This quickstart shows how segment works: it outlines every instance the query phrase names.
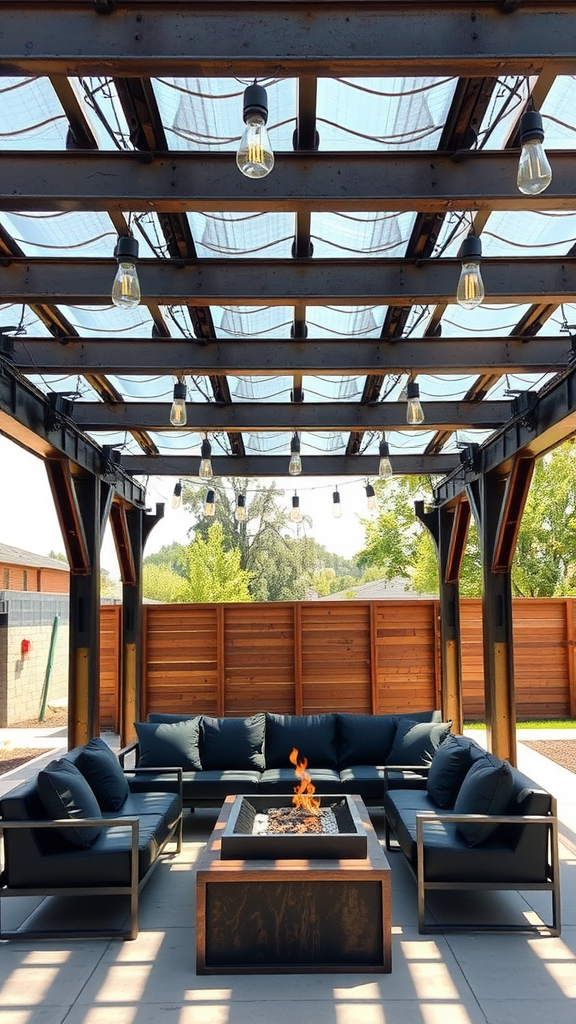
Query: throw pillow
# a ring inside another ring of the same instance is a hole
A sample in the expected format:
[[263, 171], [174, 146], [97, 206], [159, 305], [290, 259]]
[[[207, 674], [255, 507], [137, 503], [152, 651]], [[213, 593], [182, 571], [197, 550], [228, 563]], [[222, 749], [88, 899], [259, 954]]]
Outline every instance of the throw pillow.
[[265, 754], [266, 768], [290, 768], [289, 756], [293, 749], [297, 749], [301, 758], [306, 758], [310, 767], [336, 769], [338, 764], [337, 757], [336, 730], [336, 717], [334, 713], [298, 716], [267, 713], [266, 720]]
[[204, 770], [253, 770], [263, 771], [265, 767], [263, 750], [265, 729], [265, 713], [259, 713], [246, 719], [236, 718], [212, 718], [204, 715], [201, 725], [201, 761]]
[[150, 723], [136, 722], [135, 727], [138, 738], [140, 750], [138, 765], [142, 767], [179, 767], [186, 771], [202, 771], [199, 749], [199, 716], [186, 721], [167, 723]]
[[199, 717], [191, 714], [182, 714], [158, 712], [150, 712], [147, 716], [147, 721], [150, 723], [167, 723], [187, 721], [195, 717]]
[[[97, 799], [86, 780], [75, 764], [63, 758], [51, 762], [38, 773], [36, 786], [39, 798], [48, 816], [52, 819], [63, 819], [102, 818], [101, 812]], [[62, 837], [71, 845], [79, 847], [90, 847], [100, 835], [102, 828], [95, 826], [59, 829]]]
[[105, 741], [98, 737], [94, 737], [83, 748], [76, 761], [76, 766], [87, 781], [95, 795], [101, 810], [117, 810], [121, 808], [129, 793], [129, 785], [117, 757]]
[[[510, 765], [488, 754], [473, 762], [462, 784], [454, 805], [454, 813], [459, 814], [505, 814], [513, 791], [513, 778]], [[498, 823], [463, 822], [456, 825], [457, 830], [462, 834], [470, 846], [475, 846], [485, 841], [498, 827]]]
[[339, 767], [343, 768], [364, 765], [385, 765], [397, 728], [391, 715], [346, 714], [342, 713], [337, 716], [339, 746]]
[[388, 765], [408, 766], [429, 765], [436, 750], [449, 733], [451, 728], [451, 722], [443, 723], [417, 723], [409, 719], [401, 719], [398, 723], [393, 744], [387, 760]]
[[440, 808], [449, 808], [453, 806], [463, 781], [472, 763], [469, 742], [449, 734], [434, 753], [427, 778], [426, 788], [429, 796]]

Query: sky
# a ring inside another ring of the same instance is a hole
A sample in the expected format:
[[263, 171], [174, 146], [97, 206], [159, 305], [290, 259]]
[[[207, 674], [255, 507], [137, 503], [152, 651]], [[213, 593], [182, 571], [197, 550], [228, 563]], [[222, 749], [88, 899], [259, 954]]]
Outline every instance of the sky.
[[[0, 542], [42, 555], [65, 552], [63, 541], [45, 469], [41, 461], [0, 434], [0, 478], [2, 482], [2, 499], [0, 503]], [[364, 531], [359, 518], [367, 516], [364, 479], [337, 481], [302, 476], [277, 481], [278, 487], [285, 489], [285, 504], [289, 509], [295, 488], [300, 498], [300, 507], [303, 514], [312, 518], [312, 525], [308, 532], [328, 550], [350, 558], [363, 546]], [[147, 490], [147, 505], [153, 513], [157, 502], [165, 503], [164, 517], [150, 533], [144, 554], [150, 554], [175, 541], [187, 544], [187, 534], [193, 523], [191, 516], [182, 508], [175, 510], [170, 507], [175, 478], [158, 477], [149, 479]], [[102, 544], [101, 565], [115, 580], [120, 575], [111, 532], [108, 526]], [[340, 493], [342, 516], [338, 521], [332, 515], [332, 493], [336, 485]]]

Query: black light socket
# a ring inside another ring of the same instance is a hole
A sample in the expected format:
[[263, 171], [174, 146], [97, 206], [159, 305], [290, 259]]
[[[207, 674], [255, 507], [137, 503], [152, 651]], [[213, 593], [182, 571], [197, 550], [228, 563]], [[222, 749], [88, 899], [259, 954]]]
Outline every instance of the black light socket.
[[522, 145], [526, 142], [535, 139], [542, 141], [544, 140], [544, 133], [542, 117], [540, 113], [536, 111], [527, 111], [521, 116], [520, 127], [520, 144]]
[[246, 124], [251, 116], [260, 116], [266, 125], [268, 117], [268, 109], [266, 89], [255, 82], [251, 85], [247, 87], [244, 93], [243, 110], [243, 119]]
[[183, 399], [185, 400], [187, 396], [187, 385], [183, 382], [178, 382], [174, 384], [173, 400]]
[[481, 259], [482, 255], [482, 248], [481, 239], [477, 236], [473, 235], [469, 235], [463, 242], [462, 244], [460, 257], [462, 261]]
[[137, 240], [131, 236], [119, 236], [114, 254], [119, 262], [123, 261], [132, 262], [137, 262], [139, 251], [139, 244]]

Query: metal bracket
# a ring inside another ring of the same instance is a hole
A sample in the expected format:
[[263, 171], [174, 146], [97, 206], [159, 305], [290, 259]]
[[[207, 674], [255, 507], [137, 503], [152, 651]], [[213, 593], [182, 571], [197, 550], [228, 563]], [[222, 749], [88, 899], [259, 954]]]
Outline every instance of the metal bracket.
[[536, 391], [527, 390], [519, 393], [512, 401], [512, 409], [513, 417], [527, 430], [532, 432], [535, 431], [537, 424], [537, 416], [535, 408], [538, 400], [538, 395]]
[[67, 397], [60, 393], [54, 392], [46, 394], [45, 423], [45, 428], [47, 432], [51, 432], [64, 426], [66, 419], [72, 419], [74, 404], [71, 398]]

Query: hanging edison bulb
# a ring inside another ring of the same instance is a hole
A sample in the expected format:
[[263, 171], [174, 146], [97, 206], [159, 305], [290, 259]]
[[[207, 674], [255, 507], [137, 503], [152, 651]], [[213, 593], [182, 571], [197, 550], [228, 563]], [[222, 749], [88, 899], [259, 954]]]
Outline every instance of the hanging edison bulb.
[[342, 514], [340, 495], [337, 489], [333, 493], [333, 518], [341, 518]]
[[244, 91], [243, 118], [246, 128], [242, 136], [237, 153], [237, 166], [244, 175], [250, 178], [260, 178], [269, 174], [274, 165], [274, 158], [266, 126], [268, 115], [267, 95], [264, 87], [258, 85], [256, 81]]
[[212, 478], [213, 472], [211, 461], [211, 445], [208, 439], [203, 439], [201, 447], [201, 459], [199, 471], [199, 476], [201, 479], [208, 480]]
[[240, 494], [237, 498], [237, 501], [235, 513], [235, 518], [237, 522], [244, 522], [247, 520], [246, 503], [246, 499], [244, 495]]
[[379, 469], [378, 474], [380, 479], [389, 479], [393, 474], [392, 466], [389, 455], [389, 445], [384, 436], [384, 434], [379, 446], [379, 454], [380, 458], [379, 463]]
[[120, 236], [113, 254], [117, 257], [118, 267], [112, 286], [111, 297], [113, 304], [119, 308], [130, 309], [135, 307], [140, 303], [141, 295], [139, 280], [135, 264], [138, 258], [139, 247], [137, 240], [130, 236]]
[[367, 500], [367, 507], [369, 511], [373, 511], [377, 506], [375, 491], [373, 485], [368, 481], [365, 488]]
[[292, 522], [298, 523], [302, 521], [302, 514], [300, 508], [300, 503], [298, 495], [295, 493], [292, 497], [292, 508], [290, 514], [290, 518]]
[[215, 493], [213, 489], [209, 489], [207, 492], [204, 505], [204, 515], [207, 517], [213, 517], [215, 513]]
[[481, 239], [471, 234], [464, 240], [461, 250], [461, 259], [462, 267], [457, 287], [456, 298], [458, 304], [464, 309], [472, 309], [481, 304], [485, 296], [484, 286], [480, 270], [480, 264], [482, 253]]
[[420, 399], [419, 384], [413, 380], [407, 383], [407, 407], [406, 420], [409, 425], [418, 425], [424, 422], [424, 413]]
[[294, 434], [291, 441], [291, 456], [289, 464], [289, 474], [293, 476], [300, 475], [302, 471], [302, 463], [300, 453], [300, 440], [296, 432]]
[[182, 484], [179, 480], [175, 485], [171, 501], [171, 505], [173, 509], [179, 508], [181, 504]]
[[185, 382], [179, 381], [174, 385], [173, 400], [170, 412], [170, 422], [173, 426], [182, 427], [186, 425], [187, 419], [186, 400], [187, 390]]
[[536, 195], [544, 191], [552, 181], [552, 171], [545, 151], [543, 147], [544, 135], [542, 117], [538, 111], [527, 111], [522, 116], [520, 124], [520, 134], [521, 152], [518, 166], [517, 179], [517, 186], [520, 192], [527, 195]]

